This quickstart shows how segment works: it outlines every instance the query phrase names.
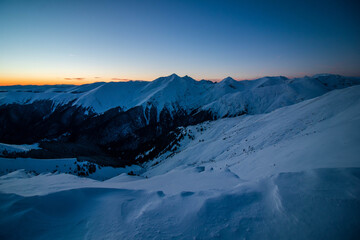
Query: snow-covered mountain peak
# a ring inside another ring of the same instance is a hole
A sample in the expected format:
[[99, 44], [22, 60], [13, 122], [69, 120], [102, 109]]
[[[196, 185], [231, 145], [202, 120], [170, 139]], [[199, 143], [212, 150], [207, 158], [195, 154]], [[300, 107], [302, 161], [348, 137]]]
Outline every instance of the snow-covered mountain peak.
[[231, 77], [227, 77], [222, 80], [223, 81], [218, 82], [218, 86], [220, 86], [224, 87], [229, 86], [233, 88], [238, 88], [235, 86], [238, 86], [240, 82], [240, 81], [235, 80]]
[[174, 73], [172, 74], [166, 77], [176, 78], [180, 76], [175, 73]]
[[195, 80], [187, 76], [183, 77], [181, 77], [174, 73], [174, 74], [168, 76], [160, 77], [149, 83], [146, 87], [147, 88], [159, 87], [164, 88], [170, 83], [172, 84], [176, 83], [177, 84], [181, 84], [185, 82], [186, 81], [195, 81]]
[[237, 81], [233, 79], [233, 78], [229, 76], [225, 78], [220, 82], [232, 82]]
[[139, 99], [140, 100], [138, 105], [149, 104], [155, 105], [159, 112], [166, 106], [168, 110], [173, 111], [175, 105], [183, 108], [187, 110], [198, 108], [201, 103], [201, 96], [209, 89], [205, 86], [214, 84], [210, 82], [199, 82], [188, 76], [181, 77], [175, 74], [171, 75], [166, 77], [161, 77], [150, 83], [144, 87], [141, 91], [141, 95]]
[[153, 82], [158, 82], [165, 83], [173, 81], [177, 79], [178, 79], [182, 78], [178, 75], [174, 73], [173, 74], [166, 76], [160, 77], [154, 80]]
[[213, 94], [215, 94], [217, 96], [223, 96], [230, 93], [233, 93], [244, 90], [245, 84], [244, 86], [244, 82], [235, 80], [233, 78], [229, 77], [226, 78], [219, 82], [214, 85]]
[[316, 74], [311, 77], [316, 78], [327, 77], [325, 78], [333, 77], [337, 78], [341, 77], [341, 76], [337, 74], [323, 73], [319, 73], [321, 74]]
[[280, 85], [288, 82], [289, 79], [283, 76], [268, 76], [261, 78], [252, 81], [254, 81], [253, 87], [261, 88], [262, 87], [267, 87], [276, 85]]

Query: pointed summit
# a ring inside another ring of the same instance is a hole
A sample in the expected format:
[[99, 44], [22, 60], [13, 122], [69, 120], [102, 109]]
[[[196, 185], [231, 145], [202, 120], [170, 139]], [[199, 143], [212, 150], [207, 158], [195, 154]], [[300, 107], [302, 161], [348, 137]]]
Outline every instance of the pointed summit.
[[172, 74], [167, 76], [161, 77], [158, 78], [153, 81], [153, 83], [160, 84], [167, 83], [174, 80], [175, 79], [181, 78], [176, 74], [174, 73]]
[[217, 84], [219, 88], [228, 89], [226, 90], [227, 92], [230, 88], [230, 91], [233, 91], [242, 85], [242, 83], [239, 83], [241, 82], [235, 80], [231, 77], [227, 77], [221, 81]]
[[233, 79], [233, 78], [229, 76], [225, 78], [220, 82], [225, 82], [230, 83], [235, 81], [237, 81]]
[[171, 75], [159, 78], [157, 79], [161, 79], [162, 82], [174, 82], [172, 81], [179, 82], [177, 81], [183, 82], [187, 82], [191, 81], [189, 82], [197, 81], [190, 77], [191, 76], [186, 75], [182, 77], [181, 77], [178, 75], [174, 73], [172, 74]]
[[224, 78], [222, 81], [218, 82], [222, 84], [220, 85], [237, 85], [239, 82], [235, 80], [231, 77], [228, 77]]
[[162, 79], [162, 82], [169, 82], [175, 80], [173, 79], [177, 79], [181, 78], [181, 77], [174, 73], [172, 74], [171, 75], [158, 78], [158, 79]]
[[169, 78], [178, 78], [180, 77], [176, 74], [174, 73], [168, 76], [166, 77]]

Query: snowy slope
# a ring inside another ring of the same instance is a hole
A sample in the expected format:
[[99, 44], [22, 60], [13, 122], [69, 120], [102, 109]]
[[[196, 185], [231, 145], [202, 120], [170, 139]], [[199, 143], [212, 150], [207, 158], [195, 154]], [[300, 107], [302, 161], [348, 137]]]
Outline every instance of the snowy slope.
[[335, 90], [316, 98], [278, 109], [269, 113], [223, 119], [184, 128], [185, 137], [180, 141], [177, 150], [165, 153], [147, 164], [146, 169], [140, 176], [130, 176], [123, 174], [103, 182], [64, 174], [41, 174], [36, 176], [20, 170], [0, 177], [0, 237], [6, 239], [186, 239], [356, 239], [359, 234], [360, 214], [360, 148], [360, 85], [339, 90]]
[[162, 77], [150, 82], [140, 81], [97, 83], [78, 86], [65, 85], [53, 86], [22, 86], [0, 87], [0, 105], [5, 104], [18, 103], [22, 104], [29, 103], [39, 100], [52, 100], [56, 104], [65, 104], [70, 102], [74, 105], [92, 109], [95, 113], [102, 113], [112, 108], [119, 107], [124, 111], [137, 106], [155, 106], [159, 113], [165, 107], [171, 112], [181, 109], [190, 112], [196, 109], [200, 109], [212, 112], [216, 116], [221, 117], [240, 114], [244, 111], [253, 114], [269, 112], [280, 107], [289, 105], [324, 94], [330, 90], [360, 84], [360, 79], [333, 75], [317, 75], [310, 77], [291, 79], [284, 77], [267, 77], [249, 81], [236, 81], [229, 77], [218, 83], [207, 81], [196, 81], [189, 76], [180, 77], [174, 74], [166, 77]]
[[[206, 166], [206, 168], [219, 169], [227, 168], [243, 179], [252, 179], [267, 176], [281, 172], [296, 171], [327, 167], [360, 167], [360, 150], [358, 146], [360, 142], [360, 85], [348, 88], [334, 91], [319, 97], [276, 110], [271, 113], [227, 118], [186, 128], [184, 132], [188, 134], [180, 143], [180, 147], [174, 153], [169, 152], [148, 163], [150, 169], [145, 173], [149, 176], [162, 174], [172, 169], [186, 165], [197, 166]], [[154, 163], [159, 163], [154, 167], [150, 167]], [[195, 140], [189, 139], [189, 135]]]
[[212, 102], [202, 107], [202, 109], [210, 111], [219, 116], [219, 117], [235, 115], [242, 111], [252, 114], [267, 113], [281, 107], [287, 106], [309, 99], [319, 96], [331, 90], [337, 89], [353, 85], [360, 84], [359, 79], [349, 79], [334, 75], [323, 75], [325, 76], [320, 76], [291, 79], [288, 79], [284, 77], [267, 77], [256, 80], [240, 82], [243, 83], [242, 89], [231, 94], [227, 94]]

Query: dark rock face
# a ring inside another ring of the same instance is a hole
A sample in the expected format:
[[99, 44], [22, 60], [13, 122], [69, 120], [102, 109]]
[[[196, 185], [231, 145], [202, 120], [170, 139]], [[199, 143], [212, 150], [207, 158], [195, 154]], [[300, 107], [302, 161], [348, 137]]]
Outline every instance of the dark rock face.
[[[121, 108], [113, 108], [100, 115], [96, 115], [87, 109], [70, 104], [54, 106], [52, 101], [47, 101], [38, 101], [28, 104], [13, 104], [0, 106], [0, 142], [19, 144], [28, 144], [40, 141], [41, 150], [32, 150], [26, 153], [7, 154], [8, 157], [24, 157], [47, 158], [75, 157], [105, 165], [122, 166], [146, 161], [154, 157], [168, 147], [170, 143], [174, 142], [178, 133], [178, 127], [194, 124], [213, 119], [212, 114], [204, 111], [200, 112], [195, 111], [188, 113], [180, 108], [175, 112], [170, 112], [165, 108], [158, 113], [158, 109], [151, 104], [146, 107], [138, 106], [122, 112]], [[152, 149], [149, 154], [144, 153]]]
[[37, 101], [33, 103], [24, 105], [18, 104], [0, 105], [0, 141], [3, 142], [18, 144], [23, 144], [36, 142], [45, 138], [50, 139], [58, 137], [64, 133], [73, 131], [75, 129], [79, 128], [86, 118], [91, 117], [84, 114], [86, 109], [75, 107], [70, 103], [61, 106], [53, 107], [53, 102], [49, 100]]

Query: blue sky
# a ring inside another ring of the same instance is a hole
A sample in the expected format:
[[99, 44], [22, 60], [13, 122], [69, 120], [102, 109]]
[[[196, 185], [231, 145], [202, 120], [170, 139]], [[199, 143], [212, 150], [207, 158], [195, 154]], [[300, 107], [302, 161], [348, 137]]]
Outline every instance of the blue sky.
[[7, 0], [0, 0], [0, 81], [34, 81], [38, 79], [55, 82], [86, 81], [121, 79], [136, 79], [151, 80], [157, 77], [174, 73], [181, 75], [189, 75], [197, 79], [219, 79], [229, 76], [239, 79], [250, 79], [267, 75], [283, 75], [291, 77], [324, 73], [334, 73], [346, 75], [360, 75], [360, 5], [354, 1], [198, 1], [138, 1], [114, 1], [104, 0], [95, 1]]

